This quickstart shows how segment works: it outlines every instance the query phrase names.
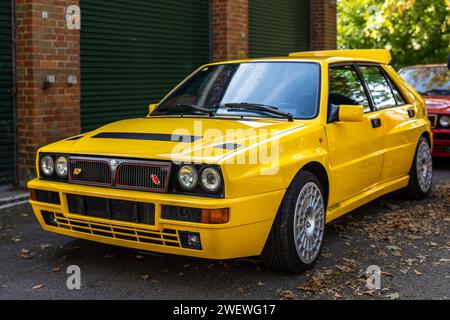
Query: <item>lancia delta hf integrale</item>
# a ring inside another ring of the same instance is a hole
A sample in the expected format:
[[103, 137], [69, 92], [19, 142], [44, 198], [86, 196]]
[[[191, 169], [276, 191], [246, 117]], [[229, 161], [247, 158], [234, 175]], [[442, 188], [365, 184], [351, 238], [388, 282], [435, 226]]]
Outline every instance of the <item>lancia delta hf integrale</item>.
[[212, 259], [226, 259], [260, 255], [269, 268], [289, 272], [300, 272], [312, 268], [320, 254], [324, 238], [325, 224], [382, 195], [400, 189], [413, 198], [427, 197], [432, 183], [431, 131], [423, 98], [389, 66], [391, 54], [384, 50], [354, 50], [292, 53], [287, 57], [214, 63], [202, 66], [173, 90], [157, 105], [152, 104], [146, 117], [115, 122], [90, 132], [48, 145], [38, 150], [36, 162], [38, 177], [29, 182], [32, 209], [43, 229], [69, 236], [138, 249]]

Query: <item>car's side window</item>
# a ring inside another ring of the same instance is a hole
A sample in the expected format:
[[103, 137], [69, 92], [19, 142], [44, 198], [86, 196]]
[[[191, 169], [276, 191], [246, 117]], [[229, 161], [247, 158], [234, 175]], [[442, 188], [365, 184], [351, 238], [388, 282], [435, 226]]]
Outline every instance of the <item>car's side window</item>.
[[364, 88], [355, 69], [351, 66], [339, 66], [330, 68], [329, 83], [329, 105], [360, 105], [364, 106], [364, 112], [371, 112], [368, 99], [365, 93]]
[[393, 107], [398, 105], [397, 104], [396, 100], [389, 84], [383, 73], [378, 66], [360, 66], [359, 68], [362, 74], [371, 94], [375, 108], [379, 110]]
[[387, 78], [391, 88], [394, 95], [394, 97], [398, 106], [404, 105], [406, 103], [404, 99], [396, 87], [392, 80], [388, 77]]

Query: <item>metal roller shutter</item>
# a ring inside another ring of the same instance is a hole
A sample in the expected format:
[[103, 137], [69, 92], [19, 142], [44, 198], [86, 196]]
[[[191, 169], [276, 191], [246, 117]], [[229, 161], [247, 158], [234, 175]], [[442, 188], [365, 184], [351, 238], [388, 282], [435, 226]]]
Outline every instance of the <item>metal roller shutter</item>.
[[273, 56], [284, 56], [293, 51], [301, 51], [310, 49], [310, 9], [309, 4], [310, 0], [281, 0], [277, 1], [257, 0], [249, 0], [249, 56], [255, 58]]
[[12, 27], [11, 0], [0, 0], [0, 184], [11, 183], [14, 181], [15, 173], [15, 156], [14, 137], [15, 133], [14, 118], [14, 110], [13, 99], [11, 95], [11, 90], [13, 86], [13, 70]]
[[80, 0], [81, 14], [81, 118], [83, 131], [88, 131], [115, 120], [145, 115], [149, 103], [157, 102], [177, 83], [199, 66], [209, 61], [209, 0], [154, 0], [150, 1], [128, 0], [113, 0], [106, 2], [98, 0]]

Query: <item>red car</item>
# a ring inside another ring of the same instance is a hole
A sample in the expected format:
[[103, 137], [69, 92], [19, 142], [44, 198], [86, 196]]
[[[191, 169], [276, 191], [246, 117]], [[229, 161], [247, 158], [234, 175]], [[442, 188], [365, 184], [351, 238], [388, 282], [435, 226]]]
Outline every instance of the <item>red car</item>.
[[434, 146], [432, 155], [435, 157], [450, 157], [450, 71], [447, 65], [443, 64], [441, 65], [422, 65], [403, 68], [398, 72], [402, 77], [422, 95], [427, 104], [428, 116], [431, 123], [433, 134], [433, 142]]

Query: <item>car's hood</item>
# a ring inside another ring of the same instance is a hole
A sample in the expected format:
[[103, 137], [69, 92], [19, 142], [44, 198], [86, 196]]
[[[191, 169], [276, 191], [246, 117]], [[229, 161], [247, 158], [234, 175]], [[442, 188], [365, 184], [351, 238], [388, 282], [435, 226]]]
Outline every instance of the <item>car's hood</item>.
[[425, 96], [423, 97], [426, 103], [428, 112], [431, 113], [450, 113], [450, 96]]
[[304, 122], [273, 119], [231, 119], [217, 118], [205, 119], [197, 117], [184, 118], [178, 117], [151, 117], [153, 118], [130, 119], [109, 124], [86, 134], [80, 138], [70, 139], [58, 142], [43, 148], [40, 152], [52, 152], [76, 154], [123, 157], [147, 158], [163, 160], [196, 161], [213, 163], [233, 152], [271, 138], [284, 132], [305, 126]]

